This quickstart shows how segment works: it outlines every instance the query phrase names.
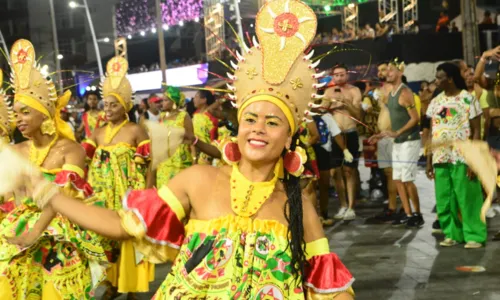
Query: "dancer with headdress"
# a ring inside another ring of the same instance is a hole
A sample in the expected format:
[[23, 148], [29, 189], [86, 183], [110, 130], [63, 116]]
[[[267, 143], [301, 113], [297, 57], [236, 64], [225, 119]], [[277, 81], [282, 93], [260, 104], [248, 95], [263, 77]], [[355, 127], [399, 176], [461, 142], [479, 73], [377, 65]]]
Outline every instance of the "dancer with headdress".
[[[90, 138], [95, 129], [105, 125], [106, 121], [104, 111], [99, 110], [98, 106], [99, 102], [99, 96], [97, 92], [91, 91], [87, 92], [85, 96], [86, 100], [85, 112], [82, 116], [82, 122], [80, 126], [77, 131], [79, 135], [83, 134], [83, 138]], [[82, 136], [79, 136], [80, 139]]]
[[[88, 156], [92, 161], [89, 166], [88, 180], [94, 189], [98, 199], [103, 202], [102, 206], [114, 210], [122, 209], [122, 200], [128, 189], [145, 189], [149, 175], [148, 168], [150, 156], [150, 143], [147, 132], [142, 127], [129, 121], [128, 114], [133, 105], [132, 99], [133, 93], [130, 83], [126, 77], [128, 66], [127, 60], [117, 55], [107, 63], [107, 75], [102, 84], [102, 94], [104, 101], [104, 111], [108, 123], [105, 127], [97, 128], [90, 139], [83, 143]], [[149, 282], [154, 280], [154, 266], [137, 256], [131, 241], [124, 241], [120, 246], [119, 256], [116, 258], [117, 251], [110, 260], [114, 263], [108, 271], [108, 279], [111, 284], [106, 294], [106, 299], [112, 299], [119, 293], [126, 293], [147, 292], [149, 288]]]
[[[117, 212], [97, 207], [85, 207], [67, 196], [55, 195], [47, 203], [39, 202], [41, 206], [47, 205], [78, 223], [104, 235], [118, 239], [133, 240], [136, 246], [149, 260], [159, 262], [176, 257], [172, 269], [154, 299], [179, 299], [200, 298], [223, 299], [352, 299], [352, 276], [336, 255], [331, 252], [316, 211], [309, 201], [302, 201], [299, 182], [305, 160], [304, 151], [297, 146], [298, 129], [311, 98], [322, 98], [314, 92], [319, 86], [315, 70], [316, 64], [310, 60], [313, 54], [303, 55], [304, 51], [315, 36], [317, 21], [314, 11], [300, 1], [278, 0], [266, 3], [257, 16], [256, 28], [261, 45], [254, 38], [254, 46], [250, 49], [243, 45], [244, 56], [236, 52], [235, 73], [230, 76], [234, 84], [228, 86], [235, 93], [230, 95], [238, 107], [238, 129], [237, 144], [232, 148], [239, 150], [241, 159], [230, 166], [219, 168], [201, 165], [194, 166], [181, 172], [163, 188], [130, 192], [124, 199], [123, 209]], [[35, 187], [50, 189], [50, 184], [32, 176]]]
[[[185, 97], [178, 87], [166, 86], [164, 88], [163, 113], [160, 119], [160, 122], [168, 126], [183, 128], [186, 130], [186, 134], [192, 136], [194, 135], [192, 121], [186, 111], [180, 110], [180, 108], [184, 106]], [[176, 151], [170, 155], [168, 159], [160, 164], [156, 172], [156, 186], [161, 187], [168, 184], [171, 179], [181, 171], [189, 167], [193, 164], [193, 158], [189, 144], [183, 144], [178, 147]]]
[[[58, 214], [49, 206], [41, 210], [35, 205], [40, 198], [49, 195], [42, 190], [30, 192], [28, 188], [27, 192], [15, 191], [16, 200], [20, 201], [19, 205], [7, 215], [0, 225], [0, 290], [2, 299], [93, 299], [94, 290], [104, 276], [106, 257], [99, 238], [90, 232], [84, 231], [64, 217]], [[75, 140], [73, 133], [67, 124], [60, 117], [60, 109], [66, 105], [72, 93], [67, 92], [58, 98], [54, 84], [51, 79], [43, 75], [36, 63], [34, 46], [28, 40], [18, 40], [13, 46], [11, 51], [12, 83], [14, 90], [14, 111], [18, 129], [29, 140], [13, 146], [16, 152], [25, 157], [42, 172], [46, 181], [53, 182], [57, 190], [85, 206], [83, 201], [92, 195], [92, 189], [83, 178], [84, 150]], [[22, 167], [10, 161], [3, 160], [2, 169], [13, 169]], [[8, 122], [2, 118], [1, 126], [4, 130]]]

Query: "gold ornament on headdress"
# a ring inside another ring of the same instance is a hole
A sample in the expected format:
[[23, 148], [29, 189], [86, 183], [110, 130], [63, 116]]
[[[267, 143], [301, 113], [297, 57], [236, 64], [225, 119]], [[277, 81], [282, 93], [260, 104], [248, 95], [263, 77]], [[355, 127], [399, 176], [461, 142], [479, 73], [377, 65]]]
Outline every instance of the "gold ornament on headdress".
[[405, 64], [402, 60], [400, 63], [399, 58], [395, 58], [389, 62], [389, 64], [395, 66], [399, 71], [404, 72], [405, 68]]
[[67, 139], [75, 140], [73, 132], [67, 123], [60, 118], [60, 110], [66, 106], [71, 96], [71, 92], [67, 91], [60, 97], [58, 98], [55, 86], [51, 78], [43, 74], [41, 70], [40, 65], [36, 63], [35, 49], [30, 41], [24, 39], [20, 39], [13, 44], [10, 56], [11, 60], [10, 64], [12, 69], [11, 78], [12, 86], [15, 94], [14, 101], [19, 102], [42, 113], [46, 118], [42, 125], [41, 129], [44, 134], [57, 134]]
[[14, 131], [15, 126], [15, 122], [12, 107], [8, 100], [8, 98], [4, 91], [1, 87], [1, 83], [3, 83], [3, 73], [0, 69], [0, 131], [4, 131], [5, 134], [7, 134], [5, 140], [10, 142], [10, 138]]
[[105, 98], [109, 96], [112, 96], [116, 98], [120, 104], [124, 107], [127, 112], [131, 110], [133, 106], [133, 93], [131, 85], [129, 81], [126, 77], [128, 69], [128, 61], [124, 58], [120, 56], [114, 56], [107, 64], [106, 69], [107, 73], [105, 78], [101, 84], [101, 89], [102, 97]]
[[231, 61], [231, 65], [234, 70], [234, 74], [227, 74], [232, 83], [227, 88], [233, 92], [228, 95], [238, 108], [238, 118], [249, 104], [259, 101], [269, 101], [276, 105], [283, 111], [287, 118], [293, 135], [297, 130], [304, 114], [309, 115], [308, 104], [312, 99], [319, 99], [323, 97], [316, 94], [316, 89], [323, 87], [327, 83], [319, 84], [317, 79], [324, 76], [324, 72], [317, 74], [315, 69], [321, 61], [312, 62], [313, 50], [308, 55], [303, 54], [316, 34], [317, 19], [313, 10], [301, 1], [293, 0], [277, 0], [268, 2], [262, 7], [256, 18], [256, 30], [260, 43], [253, 37], [253, 46], [250, 50], [241, 40], [244, 56], [236, 50], [237, 64]]

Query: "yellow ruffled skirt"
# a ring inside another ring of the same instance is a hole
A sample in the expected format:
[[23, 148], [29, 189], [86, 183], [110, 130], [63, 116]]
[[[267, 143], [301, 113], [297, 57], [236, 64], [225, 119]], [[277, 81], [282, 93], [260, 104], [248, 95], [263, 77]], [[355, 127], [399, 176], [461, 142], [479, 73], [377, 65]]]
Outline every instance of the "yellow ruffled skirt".
[[133, 243], [130, 239], [121, 243], [121, 249], [119, 258], [117, 263], [111, 265], [111, 266], [107, 271], [107, 280], [111, 283], [113, 287], [117, 287], [119, 293], [132, 293], [149, 292], [149, 283], [154, 281], [155, 269], [154, 264], [148, 262], [143, 260], [138, 264], [136, 264], [136, 253], [133, 246]]

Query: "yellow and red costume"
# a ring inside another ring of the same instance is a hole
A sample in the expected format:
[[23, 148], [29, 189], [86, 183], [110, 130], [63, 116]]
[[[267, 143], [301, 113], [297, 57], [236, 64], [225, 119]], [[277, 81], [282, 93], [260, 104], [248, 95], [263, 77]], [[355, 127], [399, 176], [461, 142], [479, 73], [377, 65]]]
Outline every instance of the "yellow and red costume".
[[[94, 189], [96, 196], [101, 206], [115, 210], [122, 210], [122, 200], [129, 189], [146, 189], [146, 175], [150, 158], [150, 141], [146, 140], [135, 146], [122, 142], [105, 145], [96, 145], [92, 140], [85, 140], [82, 144], [90, 161], [88, 175], [88, 180]], [[136, 255], [136, 251], [129, 240], [118, 244], [113, 241], [106, 245], [106, 250], [113, 254], [109, 259], [113, 264], [107, 272], [107, 278], [113, 286], [118, 288], [118, 292], [123, 293], [145, 292], [149, 291], [149, 282], [154, 281], [154, 266]], [[110, 96], [114, 96], [127, 112], [132, 108], [132, 91], [129, 81], [125, 76], [128, 69], [128, 63], [124, 58], [116, 56], [107, 63], [107, 72], [108, 76], [104, 81], [102, 87], [103, 98]], [[110, 125], [104, 130], [111, 132]], [[107, 142], [111, 142], [112, 138]], [[120, 128], [115, 134], [119, 132]]]
[[[123, 209], [119, 211], [123, 227], [134, 239], [135, 247], [151, 261], [157, 263], [174, 259], [172, 269], [153, 299], [333, 299], [341, 293], [353, 293], [351, 286], [354, 279], [336, 255], [330, 252], [327, 238], [307, 242], [306, 250], [308, 263], [304, 273], [296, 278], [292, 277], [290, 239], [287, 226], [275, 220], [257, 219], [256, 214], [277, 185], [284, 166], [288, 169], [285, 156], [284, 163], [276, 163], [273, 180], [265, 182], [253, 182], [241, 175], [237, 163], [233, 164], [229, 181], [216, 179], [213, 195], [231, 203], [231, 212], [209, 220], [187, 219], [183, 206], [172, 191], [167, 186], [157, 190], [133, 191], [124, 198]], [[251, 50], [242, 44], [244, 56], [236, 52], [238, 63], [231, 63], [235, 73], [228, 75], [233, 84], [227, 87], [235, 93], [228, 95], [238, 106], [238, 120], [245, 108], [252, 103], [259, 101], [271, 102], [282, 110], [290, 126], [292, 136], [296, 134], [302, 121], [302, 116], [312, 98], [322, 98], [313, 92], [320, 87], [316, 80], [324, 74], [316, 74], [315, 68], [319, 62], [311, 62], [312, 54], [302, 55], [316, 34], [317, 22], [315, 13], [304, 3], [294, 0], [267, 1], [257, 16], [255, 26], [261, 45], [255, 39]], [[298, 159], [288, 161], [302, 163], [304, 154], [303, 149]], [[297, 166], [293, 171], [300, 171], [302, 166]]]

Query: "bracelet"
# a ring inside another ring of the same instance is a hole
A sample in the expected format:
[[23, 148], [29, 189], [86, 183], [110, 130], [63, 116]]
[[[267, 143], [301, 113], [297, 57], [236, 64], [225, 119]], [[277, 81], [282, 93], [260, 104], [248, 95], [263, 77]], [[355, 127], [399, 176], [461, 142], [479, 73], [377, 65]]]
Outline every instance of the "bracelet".
[[191, 144], [194, 146], [198, 143], [199, 139], [196, 135], [194, 142]]

